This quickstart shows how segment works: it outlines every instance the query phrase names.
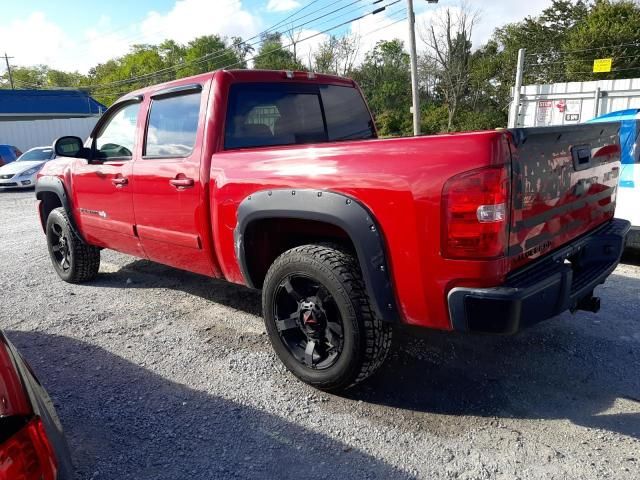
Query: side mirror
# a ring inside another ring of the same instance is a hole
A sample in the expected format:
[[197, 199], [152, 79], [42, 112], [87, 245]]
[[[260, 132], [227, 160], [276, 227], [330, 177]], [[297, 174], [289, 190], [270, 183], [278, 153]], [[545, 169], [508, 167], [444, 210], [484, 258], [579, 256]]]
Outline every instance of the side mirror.
[[53, 146], [56, 156], [61, 157], [67, 157], [88, 158], [87, 149], [84, 148], [82, 139], [75, 136], [64, 136], [56, 139]]

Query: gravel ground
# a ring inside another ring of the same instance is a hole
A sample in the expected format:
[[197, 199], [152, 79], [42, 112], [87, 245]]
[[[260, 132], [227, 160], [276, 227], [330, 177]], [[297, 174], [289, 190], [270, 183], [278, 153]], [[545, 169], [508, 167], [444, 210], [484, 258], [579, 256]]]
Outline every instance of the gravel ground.
[[387, 478], [464, 479], [639, 479], [640, 467], [640, 267], [633, 263], [621, 265], [599, 292], [604, 306], [599, 314], [566, 314], [513, 337], [466, 336], [425, 331], [398, 333], [390, 362], [371, 381], [343, 396], [328, 395], [301, 384], [285, 371], [271, 352], [259, 313], [259, 293], [105, 250], [98, 279], [80, 287], [60, 282], [50, 264], [35, 210], [33, 192], [0, 192], [0, 224], [3, 228], [0, 325], [28, 359], [53, 398], [67, 433], [80, 479], [326, 478], [331, 479]]

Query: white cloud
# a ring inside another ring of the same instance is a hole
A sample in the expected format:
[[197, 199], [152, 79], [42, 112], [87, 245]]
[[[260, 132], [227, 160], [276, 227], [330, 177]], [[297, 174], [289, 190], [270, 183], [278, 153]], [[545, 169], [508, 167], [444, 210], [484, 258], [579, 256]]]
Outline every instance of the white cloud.
[[209, 0], [178, 0], [170, 12], [163, 14], [154, 11], [150, 12], [140, 25], [140, 30], [146, 43], [157, 43], [168, 38], [183, 43], [202, 35], [216, 34], [246, 38], [256, 34], [261, 23], [258, 17], [244, 9], [240, 0], [228, 0], [224, 2], [216, 2]]
[[[91, 67], [126, 53], [133, 43], [158, 43], [167, 38], [183, 43], [201, 35], [214, 34], [250, 38], [265, 26], [257, 11], [249, 10], [241, 0], [176, 0], [172, 9], [165, 13], [151, 11], [140, 21], [123, 28], [119, 22], [115, 26], [109, 17], [101, 17], [97, 23], [74, 36], [75, 31], [67, 30], [49, 20], [44, 13], [37, 11], [26, 17], [6, 21], [0, 24], [0, 39], [10, 39], [6, 47], [14, 65], [47, 64], [55, 68], [85, 72]], [[473, 2], [473, 6], [481, 11], [481, 19], [474, 31], [473, 42], [476, 48], [487, 40], [495, 28], [509, 22], [521, 20], [527, 15], [537, 15], [550, 4], [550, 0], [530, 0], [524, 4], [510, 0], [479, 0]], [[377, 41], [399, 38], [407, 43], [408, 37], [406, 20], [390, 25], [401, 17], [399, 12], [390, 17], [386, 11], [368, 16], [352, 24], [349, 31], [361, 34], [360, 56], [371, 49]], [[307, 64], [308, 57], [327, 36], [323, 34], [298, 45], [298, 56]], [[417, 28], [447, 5], [432, 6], [416, 2], [418, 10], [416, 21]], [[272, 11], [283, 11], [295, 8], [300, 2], [296, 0], [269, 0], [266, 9]], [[313, 30], [304, 30], [301, 39], [317, 32]], [[418, 48], [423, 50], [423, 45], [418, 37]]]
[[96, 25], [87, 29], [75, 38], [50, 20], [41, 12], [35, 12], [24, 19], [17, 19], [10, 22], [5, 26], [0, 25], [0, 39], [12, 39], [8, 53], [15, 58], [11, 61], [16, 65], [27, 65], [46, 64], [54, 68], [87, 72], [91, 67], [128, 52], [132, 44], [146, 43], [155, 44], [169, 38], [181, 43], [185, 43], [199, 36], [215, 34], [248, 38], [256, 34], [262, 25], [260, 18], [243, 7], [241, 0], [227, 0], [223, 2], [215, 2], [208, 0], [177, 0], [171, 10], [165, 13], [152, 11], [140, 22], [125, 28], [113, 26], [109, 17], [102, 16]]
[[296, 0], [269, 0], [267, 7], [267, 11], [272, 12], [282, 12], [289, 11], [300, 6], [300, 3]]
[[15, 57], [10, 61], [14, 65], [29, 65], [42, 64], [55, 65], [60, 68], [66, 68], [73, 69], [73, 63], [69, 58], [65, 58], [64, 52], [74, 48], [74, 43], [68, 35], [57, 25], [49, 21], [44, 13], [37, 11], [30, 14], [29, 16], [0, 24], [0, 39], [8, 41], [5, 48], [10, 56]]
[[[482, 0], [469, 5], [479, 13], [478, 21], [473, 30], [472, 40], [473, 47], [477, 48], [486, 43], [495, 29], [507, 23], [519, 21], [530, 15], [535, 16], [539, 15], [543, 9], [550, 5], [550, 0], [530, 0], [525, 4], [511, 0]], [[365, 53], [373, 48], [378, 41], [398, 38], [408, 44], [409, 38], [407, 20], [397, 22], [402, 17], [398, 14], [389, 17], [387, 12], [382, 12], [376, 15], [367, 16], [351, 25], [351, 32], [360, 35], [360, 61]], [[453, 3], [448, 5], [427, 6], [416, 14], [416, 39], [418, 52], [424, 51], [426, 47], [419, 36], [421, 32], [436, 16], [441, 15], [446, 8], [456, 11], [460, 4]]]

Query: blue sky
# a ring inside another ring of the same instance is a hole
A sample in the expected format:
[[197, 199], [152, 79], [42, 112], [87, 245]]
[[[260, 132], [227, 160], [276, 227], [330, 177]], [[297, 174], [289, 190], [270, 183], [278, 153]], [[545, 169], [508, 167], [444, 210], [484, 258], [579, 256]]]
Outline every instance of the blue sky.
[[[7, 51], [14, 65], [47, 64], [56, 68], [85, 72], [92, 66], [123, 54], [135, 43], [157, 43], [168, 37], [184, 44], [196, 36], [207, 34], [233, 35], [248, 38], [290, 15], [313, 0], [65, 0], [0, 0], [2, 19], [0, 23], [0, 53]], [[529, 0], [525, 3], [508, 0], [477, 0], [467, 3], [480, 12], [480, 20], [474, 30], [474, 43], [477, 47], [486, 40], [494, 28], [508, 22], [522, 19], [526, 15], [539, 13], [551, 0]], [[407, 40], [407, 23], [402, 21], [405, 4], [404, 0], [383, 12], [339, 29], [333, 33], [355, 32], [361, 36], [361, 51], [365, 52], [381, 39], [399, 38]], [[311, 16], [296, 23], [301, 23], [337, 8], [346, 7], [340, 12], [302, 27], [301, 39], [373, 9], [373, 0], [360, 0], [352, 6], [353, 0], [317, 0], [300, 15], [320, 10]], [[458, 0], [441, 0], [438, 6], [429, 5], [423, 0], [415, 0], [418, 30], [443, 8], [455, 8], [460, 4]], [[298, 50], [302, 57], [308, 56], [325, 37], [321, 35], [304, 43]], [[384, 0], [377, 7], [394, 1]]]

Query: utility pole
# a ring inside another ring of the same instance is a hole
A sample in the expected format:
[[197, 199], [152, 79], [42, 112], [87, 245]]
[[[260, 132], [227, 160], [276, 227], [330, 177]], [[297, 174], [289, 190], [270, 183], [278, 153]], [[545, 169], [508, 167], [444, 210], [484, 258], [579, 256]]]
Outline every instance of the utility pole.
[[6, 52], [5, 51], [4, 57], [8, 74], [9, 79], [11, 88], [13, 91], [14, 87], [13, 79], [12, 75], [11, 68], [9, 61], [9, 59], [14, 57], [8, 57]]
[[[413, 124], [414, 136], [418, 136], [421, 132], [420, 125], [420, 108], [417, 63], [417, 55], [415, 33], [415, 16], [413, 6], [413, 0], [407, 0], [407, 12], [409, 32], [409, 45], [411, 69], [412, 102]], [[428, 3], [438, 3], [438, 0], [427, 0]]]
[[407, 12], [409, 28], [409, 33], [411, 73], [412, 101], [413, 124], [414, 136], [420, 135], [420, 114], [419, 97], [417, 63], [417, 58], [415, 34], [415, 17], [413, 7], [413, 0], [407, 0]]
[[517, 126], [520, 107], [521, 90], [523, 78], [524, 62], [526, 50], [521, 48], [518, 52], [517, 65], [513, 98], [510, 111], [508, 128], [514, 128]]

